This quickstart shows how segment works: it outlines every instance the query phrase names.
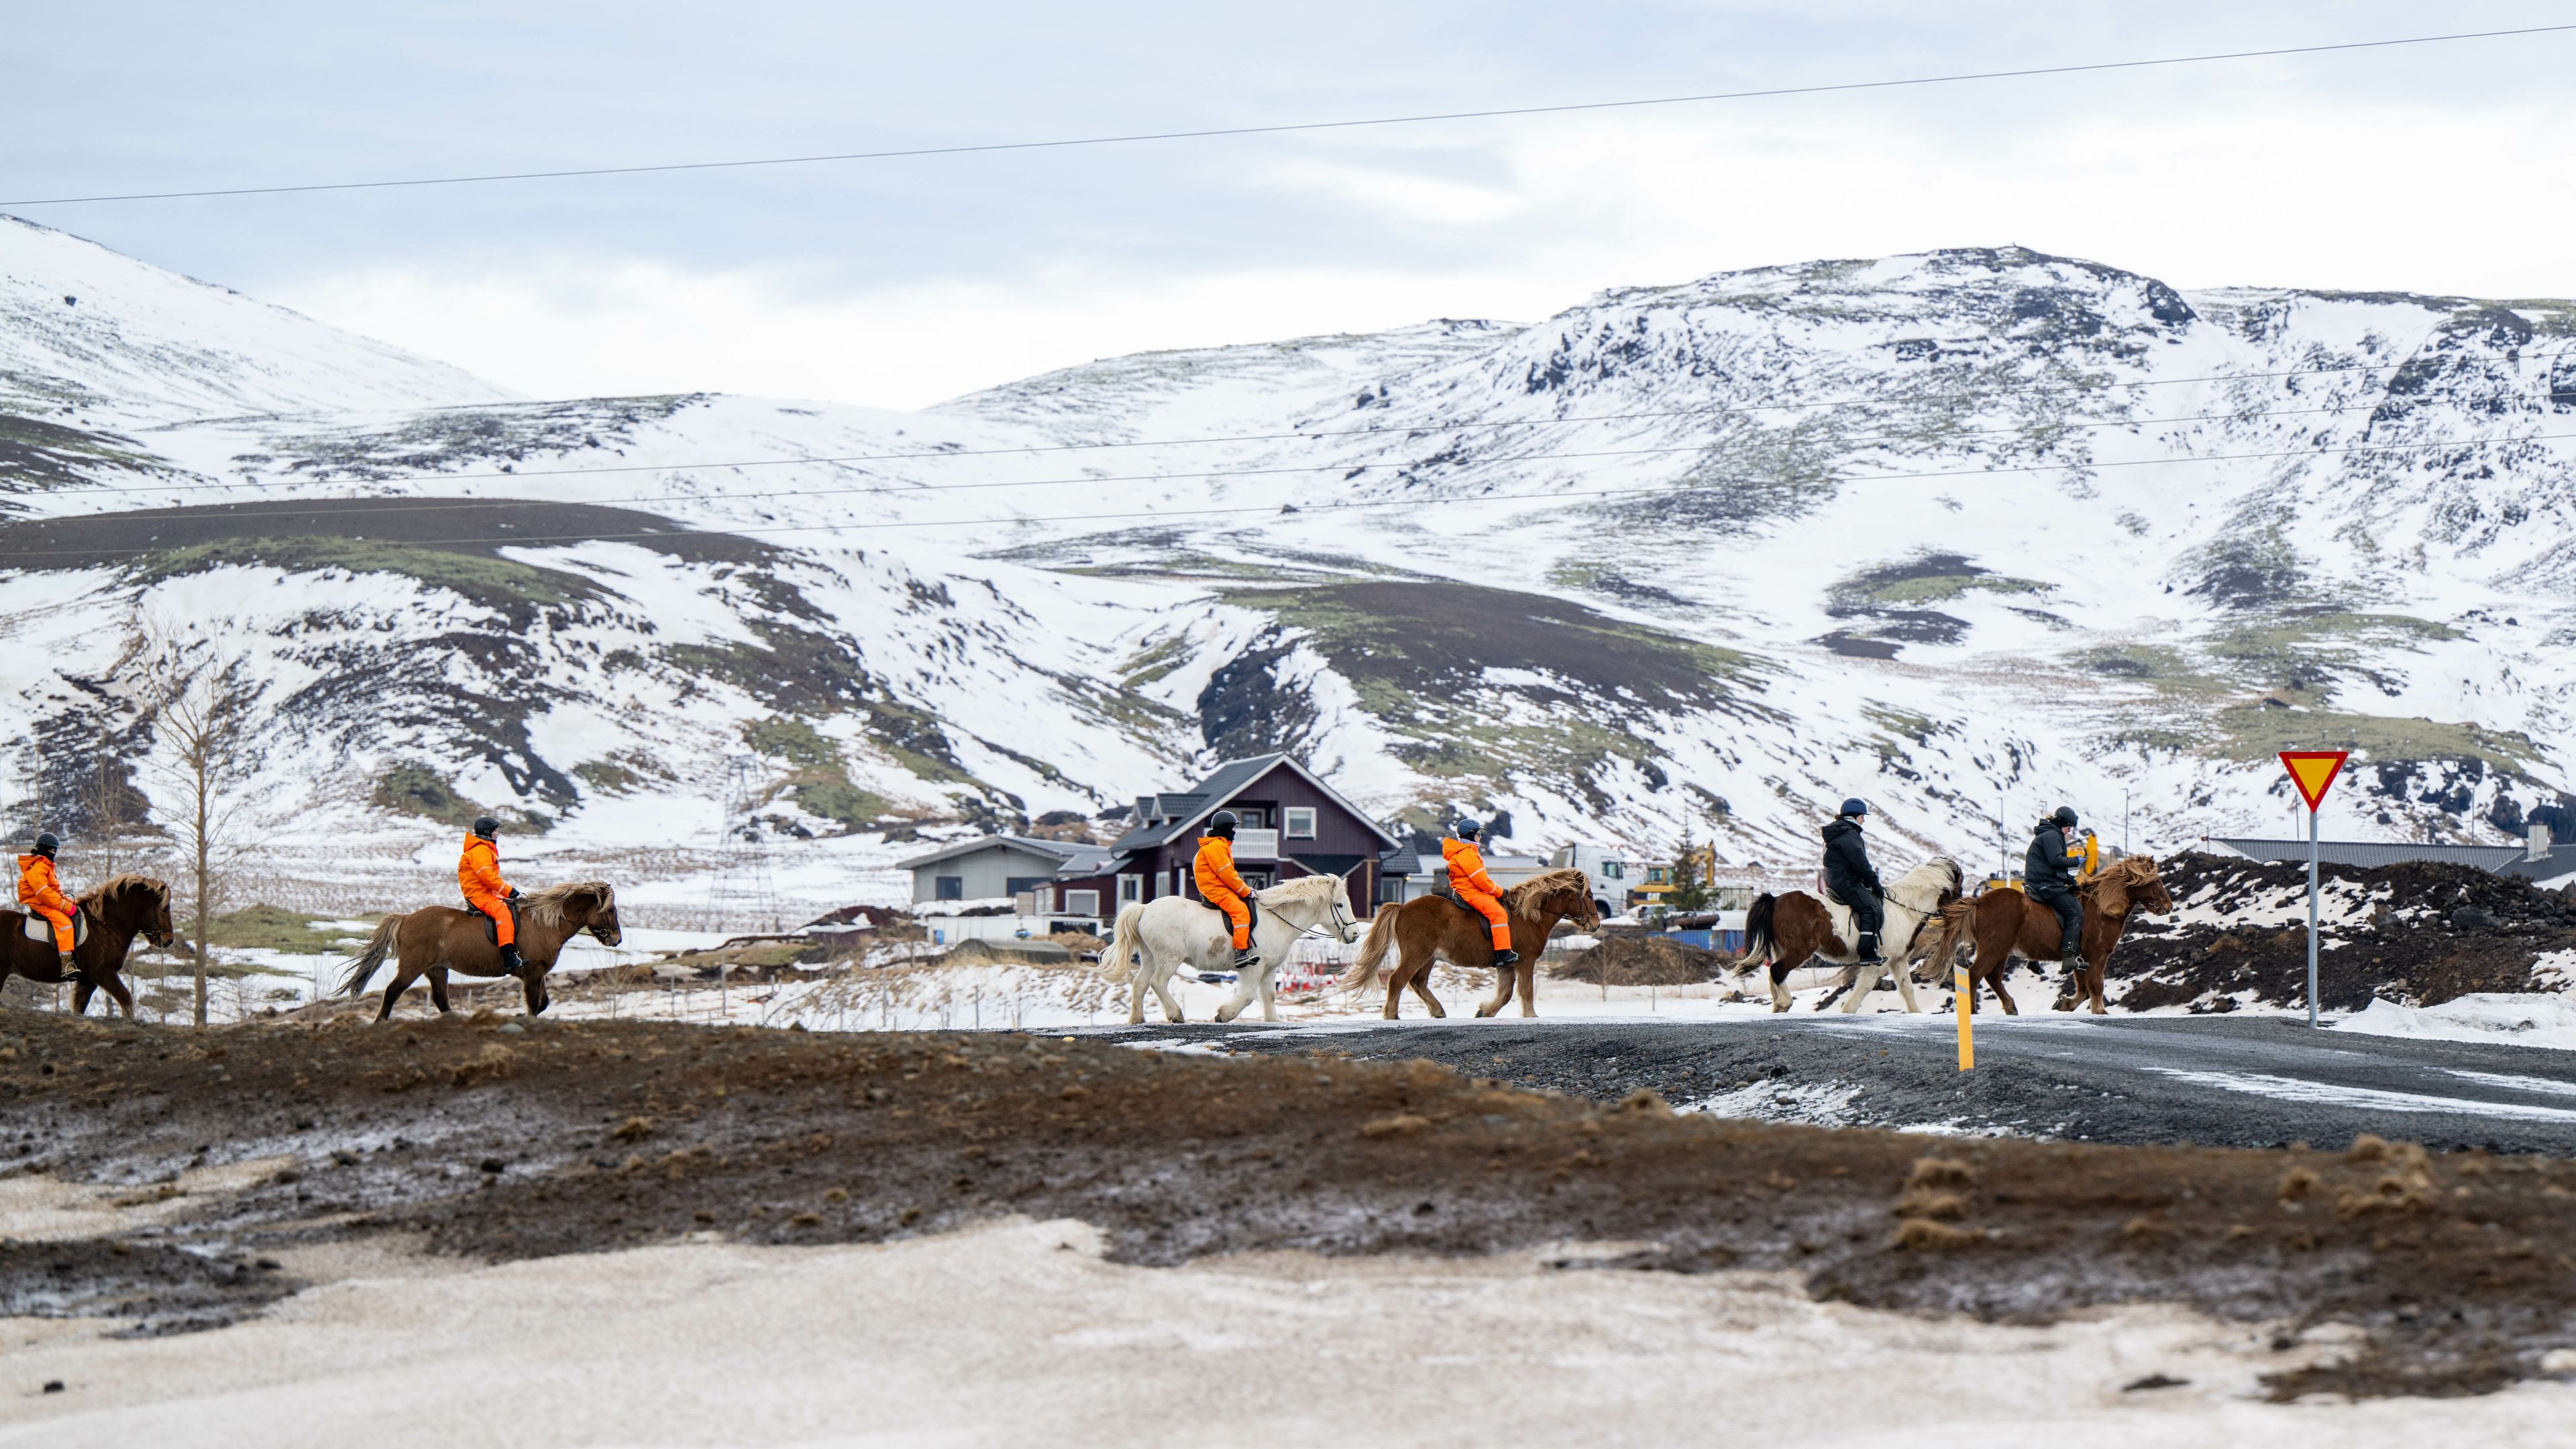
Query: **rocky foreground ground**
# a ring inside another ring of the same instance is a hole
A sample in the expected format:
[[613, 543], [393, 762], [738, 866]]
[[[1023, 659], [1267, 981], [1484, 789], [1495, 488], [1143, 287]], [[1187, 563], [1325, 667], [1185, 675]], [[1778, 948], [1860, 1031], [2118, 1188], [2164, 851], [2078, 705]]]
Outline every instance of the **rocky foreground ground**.
[[1321, 1054], [1222, 1058], [1016, 1034], [834, 1035], [637, 1023], [557, 1024], [483, 1015], [425, 1023], [249, 1026], [204, 1032], [11, 1013], [0, 1030], [0, 1153], [15, 1180], [107, 1184], [133, 1212], [111, 1231], [60, 1230], [0, 1247], [0, 1312], [116, 1317], [149, 1334], [237, 1321], [303, 1286], [279, 1261], [316, 1242], [395, 1237], [467, 1259], [501, 1261], [647, 1245], [711, 1233], [748, 1244], [871, 1243], [1012, 1216], [1092, 1223], [1113, 1260], [1153, 1266], [1254, 1249], [1465, 1257], [1572, 1241], [1630, 1246], [1566, 1258], [1566, 1270], [1791, 1270], [1820, 1299], [2032, 1323], [2104, 1303], [2168, 1302], [2299, 1336], [2360, 1330], [2353, 1352], [2273, 1376], [2272, 1393], [2477, 1393], [2559, 1367], [2549, 1351], [2576, 1345], [2576, 1165], [2550, 1157], [2437, 1153], [2367, 1137], [2343, 1151], [2110, 1146], [1772, 1125], [1674, 1114], [1649, 1093], [1612, 1105], [1508, 1088], [1424, 1062], [1370, 1063]]

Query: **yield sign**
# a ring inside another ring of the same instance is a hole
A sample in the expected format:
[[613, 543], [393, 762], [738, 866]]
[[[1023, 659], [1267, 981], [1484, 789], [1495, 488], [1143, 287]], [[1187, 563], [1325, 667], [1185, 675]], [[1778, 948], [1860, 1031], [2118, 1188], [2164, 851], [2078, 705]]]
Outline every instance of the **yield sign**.
[[2293, 752], [2279, 754], [2296, 788], [2312, 813], [2318, 810], [2324, 797], [2349, 757], [2348, 751]]

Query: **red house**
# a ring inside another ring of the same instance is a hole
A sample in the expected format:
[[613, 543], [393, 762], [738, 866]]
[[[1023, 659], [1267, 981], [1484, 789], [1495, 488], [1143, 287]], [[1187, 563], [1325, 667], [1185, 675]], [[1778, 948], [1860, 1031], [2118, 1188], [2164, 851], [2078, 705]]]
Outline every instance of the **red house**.
[[1174, 894], [1196, 897], [1190, 867], [1209, 815], [1224, 808], [1239, 817], [1233, 857], [1246, 882], [1258, 888], [1307, 874], [1343, 876], [1355, 908], [1365, 915], [1376, 897], [1378, 858], [1401, 843], [1291, 756], [1282, 753], [1228, 762], [1188, 791], [1139, 797], [1130, 829], [1111, 845], [1087, 850], [1068, 861], [1054, 882], [1056, 910], [1068, 910], [1067, 893], [1095, 893], [1106, 918], [1123, 906]]

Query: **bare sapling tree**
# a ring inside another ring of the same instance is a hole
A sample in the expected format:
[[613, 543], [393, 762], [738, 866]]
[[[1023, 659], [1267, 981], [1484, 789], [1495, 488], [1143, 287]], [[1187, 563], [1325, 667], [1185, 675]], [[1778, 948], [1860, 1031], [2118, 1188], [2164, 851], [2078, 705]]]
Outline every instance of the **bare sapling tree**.
[[143, 651], [158, 682], [147, 704], [155, 746], [148, 765], [161, 788], [153, 792], [153, 809], [169, 830], [193, 885], [193, 1022], [202, 1028], [208, 1021], [209, 933], [247, 802], [243, 792], [255, 765], [254, 724], [264, 685], [252, 675], [245, 655], [217, 656], [205, 642], [162, 633]]

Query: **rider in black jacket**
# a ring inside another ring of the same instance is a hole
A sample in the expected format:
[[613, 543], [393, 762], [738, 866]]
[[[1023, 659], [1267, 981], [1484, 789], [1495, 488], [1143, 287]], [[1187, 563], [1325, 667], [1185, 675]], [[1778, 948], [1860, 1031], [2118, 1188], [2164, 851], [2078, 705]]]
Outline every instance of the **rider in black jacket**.
[[2062, 932], [2061, 962], [2071, 970], [2081, 965], [2080, 946], [2083, 910], [2075, 885], [2086, 852], [2081, 838], [2074, 833], [2079, 818], [2071, 808], [2063, 806], [2038, 822], [2025, 860], [2024, 889], [2028, 896], [2050, 907], [2059, 918]]
[[1843, 802], [1838, 818], [1822, 830], [1825, 843], [1824, 866], [1828, 891], [1852, 909], [1858, 940], [1855, 951], [1863, 964], [1881, 964], [1880, 937], [1884, 920], [1882, 884], [1868, 857], [1861, 824], [1868, 808], [1865, 802], [1854, 797]]

